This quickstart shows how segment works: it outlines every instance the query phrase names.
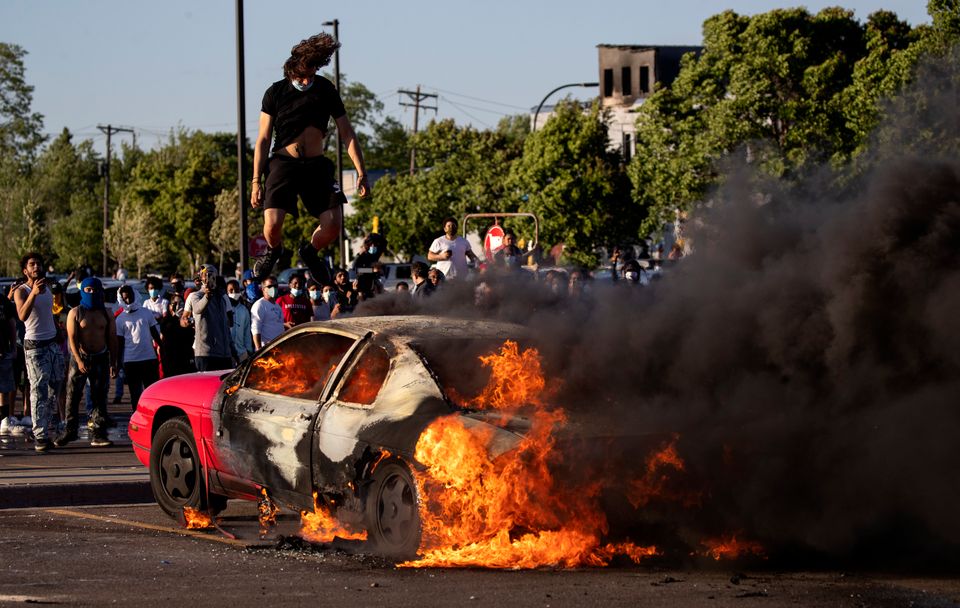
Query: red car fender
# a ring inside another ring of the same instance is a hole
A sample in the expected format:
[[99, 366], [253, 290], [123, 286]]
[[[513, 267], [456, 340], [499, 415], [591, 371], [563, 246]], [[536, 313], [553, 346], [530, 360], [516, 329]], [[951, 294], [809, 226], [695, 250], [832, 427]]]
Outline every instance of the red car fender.
[[163, 412], [162, 417], [166, 419], [178, 415], [186, 415], [194, 432], [194, 437], [200, 457], [202, 466], [218, 469], [215, 455], [211, 449], [213, 432], [213, 426], [210, 414], [210, 409], [221, 385], [221, 377], [228, 372], [218, 371], [183, 375], [166, 378], [153, 384], [143, 392], [137, 408], [130, 420], [128, 433], [139, 461], [149, 468], [153, 434], [155, 433], [154, 422], [158, 412]]

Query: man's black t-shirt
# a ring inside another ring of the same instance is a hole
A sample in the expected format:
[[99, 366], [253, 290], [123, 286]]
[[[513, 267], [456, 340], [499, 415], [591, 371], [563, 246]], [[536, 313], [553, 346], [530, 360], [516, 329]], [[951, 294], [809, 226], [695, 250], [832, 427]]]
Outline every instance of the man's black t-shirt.
[[301, 92], [294, 88], [290, 81], [286, 79], [275, 82], [268, 88], [263, 97], [261, 111], [274, 117], [275, 142], [273, 148], [274, 152], [288, 145], [310, 125], [326, 132], [330, 116], [336, 119], [345, 115], [345, 109], [339, 94], [334, 85], [327, 79], [318, 75], [309, 89]]

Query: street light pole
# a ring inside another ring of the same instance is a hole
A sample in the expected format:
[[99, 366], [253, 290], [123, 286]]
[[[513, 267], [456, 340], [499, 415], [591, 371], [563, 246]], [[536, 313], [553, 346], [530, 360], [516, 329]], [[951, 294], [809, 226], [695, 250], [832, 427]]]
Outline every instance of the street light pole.
[[[342, 141], [341, 134], [336, 128], [336, 163], [337, 181], [343, 189]], [[341, 213], [340, 243], [341, 255], [341, 268], [347, 268], [347, 262], [345, 219]], [[334, 66], [335, 86], [342, 98], [340, 70], [339, 45], [334, 55]], [[321, 23], [326, 27], [332, 26], [334, 40], [339, 44], [339, 19]]]
[[236, 0], [236, 41], [237, 63], [237, 106], [238, 128], [237, 141], [238, 169], [238, 183], [240, 219], [239, 225], [240, 233], [240, 258], [241, 270], [246, 270], [248, 266], [248, 227], [246, 205], [246, 192], [245, 187], [247, 182], [246, 171], [245, 145], [246, 141], [245, 118], [245, 81], [243, 0]]
[[544, 104], [551, 95], [565, 88], [576, 87], [586, 87], [586, 88], [599, 86], [599, 82], [591, 82], [587, 83], [572, 83], [559, 86], [548, 93], [539, 104], [535, 113], [533, 122], [532, 131], [536, 131], [538, 116]]

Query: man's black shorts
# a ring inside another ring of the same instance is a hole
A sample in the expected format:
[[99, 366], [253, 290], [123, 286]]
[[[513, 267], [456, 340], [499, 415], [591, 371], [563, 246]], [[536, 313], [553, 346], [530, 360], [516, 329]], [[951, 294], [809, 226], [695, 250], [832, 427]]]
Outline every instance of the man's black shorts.
[[298, 215], [297, 202], [298, 195], [311, 215], [318, 216], [324, 212], [344, 204], [346, 200], [334, 176], [335, 164], [325, 156], [306, 158], [294, 158], [276, 154], [270, 160], [266, 187], [264, 209], [282, 209], [295, 217]]

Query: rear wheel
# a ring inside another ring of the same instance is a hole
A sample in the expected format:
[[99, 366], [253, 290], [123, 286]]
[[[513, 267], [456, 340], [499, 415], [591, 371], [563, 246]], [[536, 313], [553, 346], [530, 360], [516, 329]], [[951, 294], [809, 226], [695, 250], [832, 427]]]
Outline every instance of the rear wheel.
[[381, 555], [403, 559], [415, 557], [421, 538], [421, 524], [419, 512], [419, 497], [413, 477], [408, 468], [402, 461], [394, 459], [382, 462], [375, 468], [366, 501], [366, 513], [368, 537], [375, 545], [375, 550]]
[[161, 425], [153, 439], [150, 457], [150, 479], [152, 492], [159, 506], [174, 519], [180, 520], [184, 506], [199, 510], [210, 510], [212, 515], [226, 507], [226, 497], [219, 495], [210, 495], [208, 504], [204, 475], [195, 441], [188, 419], [182, 416], [168, 420]]

